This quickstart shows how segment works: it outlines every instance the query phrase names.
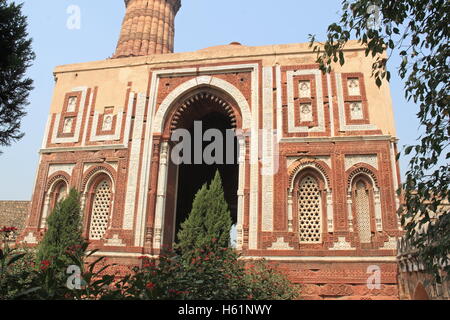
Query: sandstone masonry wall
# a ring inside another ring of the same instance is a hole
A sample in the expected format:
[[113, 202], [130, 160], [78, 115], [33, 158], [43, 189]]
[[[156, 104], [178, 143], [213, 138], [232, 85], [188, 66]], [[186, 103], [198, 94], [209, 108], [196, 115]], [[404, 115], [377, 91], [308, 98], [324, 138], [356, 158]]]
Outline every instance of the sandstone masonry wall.
[[0, 201], [0, 227], [6, 226], [10, 227], [11, 226], [18, 228], [18, 234], [22, 231], [25, 225], [25, 220], [26, 220], [29, 208], [31, 201]]

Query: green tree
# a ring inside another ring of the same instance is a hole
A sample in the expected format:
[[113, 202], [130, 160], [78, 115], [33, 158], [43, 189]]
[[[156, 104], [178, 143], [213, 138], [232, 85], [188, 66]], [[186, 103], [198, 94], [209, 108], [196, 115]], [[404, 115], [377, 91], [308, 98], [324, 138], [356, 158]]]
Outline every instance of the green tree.
[[22, 13], [22, 4], [9, 3], [5, 0], [0, 0], [0, 109], [0, 146], [9, 146], [13, 142], [22, 138], [24, 134], [20, 132], [21, 120], [26, 113], [23, 109], [28, 103], [29, 92], [33, 89], [32, 85], [33, 81], [25, 76], [26, 71], [35, 57], [31, 47], [32, 40], [28, 37], [27, 28], [27, 19]]
[[73, 260], [69, 255], [81, 255], [83, 246], [85, 241], [82, 236], [82, 229], [80, 207], [79, 193], [73, 188], [67, 197], [63, 200], [56, 204], [55, 208], [48, 218], [47, 221], [48, 228], [43, 238], [38, 247], [37, 256], [38, 262], [48, 261], [53, 265], [56, 260], [63, 263], [72, 264]]
[[[450, 242], [448, 238], [450, 231], [450, 218], [447, 210], [435, 218], [434, 213], [439, 212], [443, 202], [450, 201], [449, 187], [450, 183], [450, 149], [450, 111], [449, 90], [450, 68], [449, 26], [450, 2], [446, 0], [342, 0], [343, 11], [340, 22], [331, 24], [328, 28], [327, 37], [325, 43], [316, 43], [315, 36], [311, 36], [311, 45], [318, 54], [317, 60], [323, 72], [329, 72], [333, 64], [339, 62], [342, 66], [345, 62], [343, 49], [352, 36], [366, 47], [366, 55], [374, 56], [373, 75], [377, 85], [381, 86], [383, 80], [390, 80], [391, 75], [386, 66], [394, 53], [400, 55], [402, 61], [398, 67], [399, 76], [404, 80], [405, 97], [419, 105], [418, 118], [423, 132], [418, 138], [416, 145], [408, 146], [403, 153], [411, 156], [409, 167], [402, 190], [405, 198], [405, 206], [399, 210], [407, 237], [418, 250], [418, 254], [430, 272], [438, 276], [438, 269], [443, 266], [449, 275], [450, 263], [446, 264], [450, 250]], [[426, 233], [423, 227], [429, 225]]]
[[224, 196], [221, 177], [217, 170], [214, 178], [209, 187], [205, 184], [198, 192], [195, 197], [192, 209], [186, 221], [182, 223], [181, 228], [178, 234], [178, 243], [176, 247], [181, 250], [182, 254], [189, 259], [192, 253], [195, 249], [201, 248], [213, 242], [219, 247], [228, 247], [230, 243], [230, 232], [232, 221], [229, 208]]

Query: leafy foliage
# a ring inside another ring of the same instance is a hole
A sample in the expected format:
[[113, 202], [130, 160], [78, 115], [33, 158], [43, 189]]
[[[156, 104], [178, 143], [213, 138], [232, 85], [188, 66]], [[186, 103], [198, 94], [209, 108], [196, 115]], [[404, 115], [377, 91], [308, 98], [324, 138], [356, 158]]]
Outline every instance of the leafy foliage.
[[0, 61], [0, 146], [8, 146], [14, 141], [21, 139], [24, 135], [20, 131], [20, 124], [22, 117], [26, 115], [24, 108], [28, 103], [29, 92], [33, 89], [32, 85], [33, 81], [25, 76], [26, 71], [30, 66], [35, 57], [31, 47], [32, 42], [27, 33], [27, 19], [22, 13], [22, 4], [16, 4], [12, 2], [8, 4], [6, 0], [0, 0], [0, 46], [1, 50]]
[[5, 299], [13, 299], [20, 295], [23, 291], [23, 289], [32, 286], [33, 280], [32, 272], [35, 267], [35, 255], [33, 251], [25, 247], [14, 249], [5, 255], [11, 257], [9, 261], [12, 262], [7, 267], [6, 273], [0, 276], [0, 300]]
[[244, 260], [240, 260], [234, 249], [221, 247], [215, 241], [201, 248], [197, 248], [193, 252], [192, 261], [185, 261], [182, 255], [171, 252], [162, 255], [159, 260], [154, 260], [144, 257], [142, 267], [135, 269], [135, 274], [128, 279], [128, 285], [121, 283], [118, 287], [125, 299], [162, 300], [284, 300], [297, 298], [299, 293], [297, 288], [290, 283], [285, 276], [262, 261], [246, 263]]
[[4, 227], [0, 229], [0, 238], [2, 246], [0, 248], [0, 300], [7, 299], [13, 297], [19, 288], [18, 287], [18, 283], [24, 278], [20, 278], [21, 272], [18, 261], [20, 261], [25, 255], [24, 253], [18, 252], [18, 250], [9, 246], [9, 239], [16, 231], [16, 227]]
[[[326, 42], [317, 44], [311, 35], [311, 45], [318, 54], [317, 61], [325, 73], [331, 71], [333, 63], [345, 64], [343, 49], [353, 35], [362, 44], [366, 46], [366, 56], [374, 56], [373, 77], [379, 87], [385, 79], [389, 82], [391, 75], [387, 68], [388, 62], [393, 53], [398, 53], [403, 60], [398, 67], [399, 76], [404, 80], [405, 97], [420, 105], [417, 115], [424, 133], [419, 136], [417, 144], [405, 148], [404, 155], [412, 155], [403, 188], [405, 203], [399, 210], [407, 237], [419, 250], [418, 254], [430, 272], [438, 275], [439, 268], [443, 267], [450, 274], [450, 263], [446, 264], [450, 251], [450, 243], [447, 236], [450, 230], [448, 209], [442, 210], [443, 203], [449, 202], [450, 168], [449, 162], [450, 112], [449, 89], [450, 67], [449, 26], [450, 2], [446, 0], [400, 0], [396, 1], [384, 0], [342, 0], [343, 11], [340, 22], [329, 25]], [[440, 215], [433, 215], [441, 210]]]
[[[8, 268], [7, 272], [0, 272], [0, 300], [89, 300], [112, 299], [120, 299], [120, 292], [111, 289], [115, 279], [115, 275], [104, 273], [111, 265], [98, 266], [104, 257], [97, 258], [88, 263], [84, 260], [91, 258], [97, 251], [86, 252], [88, 244], [86, 242], [79, 251], [68, 251], [67, 255], [72, 261], [72, 266], [76, 266], [80, 267], [79, 287], [75, 286], [72, 288], [68, 286], [68, 282], [73, 283], [67, 273], [68, 265], [60, 259], [51, 261], [47, 260], [36, 262], [34, 253], [22, 248], [17, 254], [12, 250], [7, 251], [0, 259], [0, 262], [8, 261]], [[80, 250], [84, 253], [82, 255], [78, 254]]]
[[299, 298], [300, 296], [301, 286], [294, 286], [282, 272], [277, 269], [276, 265], [272, 265], [264, 260], [251, 261], [246, 266], [246, 272], [244, 277], [244, 281], [250, 293], [248, 297], [249, 299], [260, 300], [290, 300]]

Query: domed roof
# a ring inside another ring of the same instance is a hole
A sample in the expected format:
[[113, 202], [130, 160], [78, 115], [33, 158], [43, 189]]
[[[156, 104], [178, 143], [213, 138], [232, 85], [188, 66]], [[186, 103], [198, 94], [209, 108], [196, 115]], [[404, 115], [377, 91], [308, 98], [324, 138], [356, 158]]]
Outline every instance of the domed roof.
[[216, 51], [225, 50], [234, 49], [237, 47], [246, 47], [241, 44], [242, 43], [236, 42], [231, 42], [230, 44], [226, 45], [221, 45], [213, 46], [201, 49], [198, 51]]

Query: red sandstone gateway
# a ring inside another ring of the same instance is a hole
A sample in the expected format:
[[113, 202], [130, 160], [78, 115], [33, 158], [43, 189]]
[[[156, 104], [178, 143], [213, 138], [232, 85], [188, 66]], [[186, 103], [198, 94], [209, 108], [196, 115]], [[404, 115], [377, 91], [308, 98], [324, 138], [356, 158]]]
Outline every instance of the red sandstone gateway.
[[[103, 255], [122, 265], [134, 264], [141, 255], [157, 256], [165, 245], [171, 247], [180, 224], [188, 214], [195, 191], [219, 169], [224, 183], [225, 193], [237, 230], [237, 248], [248, 258], [267, 258], [288, 272], [292, 281], [303, 284], [302, 295], [306, 298], [397, 298], [396, 237], [401, 234], [396, 212], [399, 202], [395, 192], [399, 184], [399, 170], [396, 161], [396, 137], [389, 86], [378, 88], [370, 78], [372, 61], [355, 41], [346, 48], [346, 65], [336, 66], [330, 74], [323, 75], [315, 63], [316, 56], [306, 43], [252, 48], [237, 44], [208, 48], [194, 52], [173, 54], [174, 18], [181, 5], [181, 0], [128, 0], [126, 14], [114, 59], [56, 67], [57, 81], [46, 128], [29, 218], [20, 240], [32, 245], [38, 242], [46, 226], [46, 219], [55, 204], [69, 188], [76, 187], [82, 194], [84, 233]], [[173, 130], [180, 129], [193, 130], [195, 121], [202, 121], [203, 129], [235, 129], [236, 153], [231, 165], [174, 164], [170, 156], [174, 143], [170, 140]], [[260, 130], [276, 132], [275, 145], [273, 135], [259, 135]]]

